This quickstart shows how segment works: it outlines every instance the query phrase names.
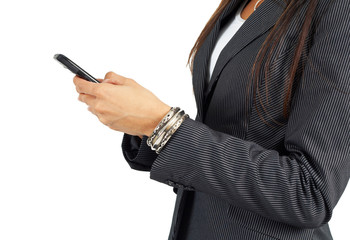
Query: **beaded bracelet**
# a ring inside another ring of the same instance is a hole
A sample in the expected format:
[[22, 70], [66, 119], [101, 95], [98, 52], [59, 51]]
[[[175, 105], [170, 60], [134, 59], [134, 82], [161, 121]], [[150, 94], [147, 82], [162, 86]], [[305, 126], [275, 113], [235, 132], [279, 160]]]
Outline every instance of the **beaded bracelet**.
[[147, 145], [151, 147], [151, 149], [156, 151], [157, 154], [159, 154], [161, 149], [163, 148], [170, 138], [179, 127], [184, 120], [189, 117], [182, 109], [181, 112], [179, 107], [174, 108], [173, 106], [168, 113], [166, 115], [159, 123], [156, 127], [151, 135], [147, 140]]

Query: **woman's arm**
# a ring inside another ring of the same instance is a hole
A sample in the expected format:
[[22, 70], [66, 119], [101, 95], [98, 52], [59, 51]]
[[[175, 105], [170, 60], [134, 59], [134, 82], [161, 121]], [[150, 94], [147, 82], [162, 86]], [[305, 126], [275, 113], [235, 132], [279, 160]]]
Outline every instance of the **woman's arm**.
[[[243, 140], [227, 134], [212, 130], [204, 124], [187, 118], [167, 143], [158, 156], [154, 155], [146, 145], [144, 136], [138, 151], [134, 151], [130, 147], [130, 159], [139, 164], [146, 162], [145, 170], [151, 166], [151, 178], [170, 185], [181, 184], [187, 189], [193, 189], [217, 196], [237, 206], [278, 221], [302, 228], [313, 228], [329, 221], [333, 210], [344, 190], [350, 175], [350, 64], [350, 7], [347, 1], [333, 0], [327, 12], [323, 17], [314, 36], [314, 41], [309, 53], [309, 60], [304, 69], [302, 80], [299, 84], [294, 95], [285, 136], [284, 146], [286, 150], [283, 154], [271, 149], [266, 149], [256, 143]], [[79, 99], [89, 105], [89, 110], [97, 116], [101, 122], [113, 129], [132, 135], [142, 135], [149, 136], [158, 123], [170, 108], [133, 80], [118, 76], [112, 81], [107, 81], [100, 84], [96, 84], [75, 78]]]
[[350, 5], [342, 1], [334, 1], [323, 18], [314, 36], [314, 42], [309, 53], [309, 59], [305, 67], [302, 79], [295, 92], [291, 108], [291, 112], [286, 131], [284, 145], [287, 153], [282, 154], [272, 149], [266, 149], [256, 143], [240, 139], [230, 135], [212, 130], [204, 124], [190, 119], [185, 120], [169, 141], [153, 164], [151, 170], [151, 179], [168, 184], [180, 184], [221, 198], [234, 205], [274, 220], [302, 228], [316, 228], [330, 220], [332, 213], [348, 182], [350, 175]]

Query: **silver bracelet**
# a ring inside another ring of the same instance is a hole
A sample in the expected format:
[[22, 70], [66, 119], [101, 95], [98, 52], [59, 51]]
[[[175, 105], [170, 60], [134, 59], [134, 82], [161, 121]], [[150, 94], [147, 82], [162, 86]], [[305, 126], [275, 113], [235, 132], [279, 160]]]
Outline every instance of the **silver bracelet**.
[[180, 111], [180, 108], [178, 107], [174, 108], [173, 106], [169, 111], [158, 124], [151, 135], [147, 140], [147, 145], [151, 147], [152, 145], [152, 143], [157, 136], [158, 133], [166, 124], [176, 113]]
[[176, 122], [166, 134], [162, 140], [161, 144], [160, 145], [156, 150], [156, 153], [159, 154], [162, 149], [169, 140], [171, 137], [180, 126], [185, 119], [189, 117], [189, 115], [187, 114], [183, 114], [180, 119]]
[[161, 149], [163, 148], [170, 138], [179, 127], [184, 120], [189, 117], [184, 111], [177, 107], [176, 108], [172, 107], [171, 109], [166, 115], [159, 123], [156, 127], [151, 135], [147, 140], [147, 145], [152, 148], [151, 149], [156, 151], [157, 154], [159, 154]]
[[152, 147], [153, 147], [155, 151], [160, 145], [163, 140], [164, 137], [172, 126], [176, 123], [179, 118], [181, 118], [184, 113], [184, 111], [179, 111], [170, 119], [167, 122], [163, 128], [159, 131], [154, 139], [151, 143], [152, 143]]

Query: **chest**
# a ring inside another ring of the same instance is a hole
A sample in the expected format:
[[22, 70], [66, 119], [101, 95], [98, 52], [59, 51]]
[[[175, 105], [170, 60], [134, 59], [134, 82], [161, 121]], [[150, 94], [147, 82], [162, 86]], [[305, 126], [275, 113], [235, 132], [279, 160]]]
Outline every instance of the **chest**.
[[[264, 69], [260, 72], [260, 76], [258, 80], [260, 91], [258, 95], [253, 96], [253, 84], [250, 76], [253, 64], [260, 48], [269, 33], [268, 31], [250, 44], [249, 47], [243, 48], [236, 56], [226, 63], [215, 84], [214, 89], [207, 98], [206, 110], [203, 122], [215, 130], [233, 135], [239, 138], [256, 142], [264, 147], [277, 149], [283, 147], [284, 134], [287, 122], [283, 115], [283, 106], [285, 95], [285, 84], [288, 79], [290, 67], [293, 60], [293, 54], [295, 46], [289, 42], [281, 45], [281, 52], [274, 52], [270, 62], [269, 76], [265, 76]], [[289, 40], [294, 38], [296, 33], [291, 32], [286, 36]], [[296, 78], [301, 77], [302, 69], [297, 72]], [[302, 58], [300, 64], [304, 64], [306, 58]], [[264, 109], [259, 102], [264, 101]], [[262, 66], [267, 63], [263, 59]], [[268, 94], [268, 104], [265, 103]]]

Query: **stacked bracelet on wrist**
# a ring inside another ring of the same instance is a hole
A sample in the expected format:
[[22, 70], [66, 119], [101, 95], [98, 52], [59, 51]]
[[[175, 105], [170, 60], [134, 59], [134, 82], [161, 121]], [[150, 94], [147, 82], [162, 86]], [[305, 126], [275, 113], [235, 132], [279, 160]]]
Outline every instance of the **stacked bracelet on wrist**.
[[188, 113], [187, 115], [182, 109], [181, 111], [179, 107], [172, 107], [168, 113], [165, 116], [159, 123], [147, 140], [147, 145], [151, 147], [151, 149], [156, 151], [157, 154], [159, 154], [161, 149], [162, 149], [174, 133], [180, 126], [185, 119], [189, 117]]

